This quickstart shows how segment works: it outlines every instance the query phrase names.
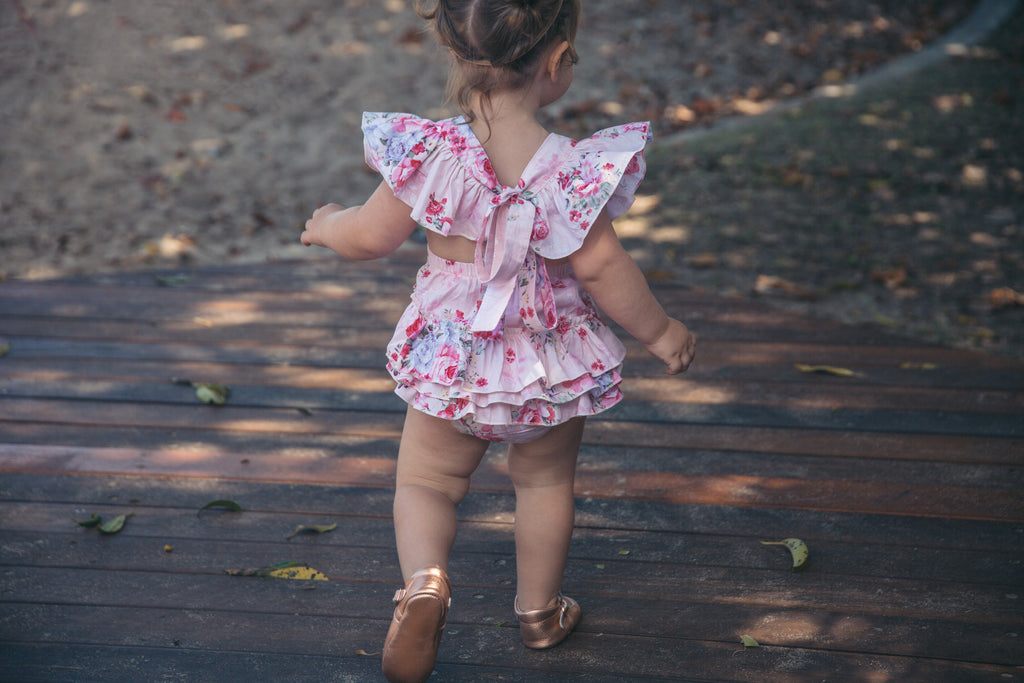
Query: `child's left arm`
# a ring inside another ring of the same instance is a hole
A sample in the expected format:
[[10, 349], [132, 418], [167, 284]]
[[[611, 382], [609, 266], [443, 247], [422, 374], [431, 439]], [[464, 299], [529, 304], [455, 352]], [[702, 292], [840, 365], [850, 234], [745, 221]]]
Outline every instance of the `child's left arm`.
[[300, 238], [302, 243], [307, 246], [314, 245], [329, 248], [345, 258], [356, 260], [368, 260], [382, 257], [394, 251], [411, 235], [417, 224], [410, 216], [410, 207], [396, 197], [386, 183], [382, 182], [377, 189], [363, 205], [344, 208], [336, 204], [329, 204], [317, 209], [305, 225], [305, 229]]

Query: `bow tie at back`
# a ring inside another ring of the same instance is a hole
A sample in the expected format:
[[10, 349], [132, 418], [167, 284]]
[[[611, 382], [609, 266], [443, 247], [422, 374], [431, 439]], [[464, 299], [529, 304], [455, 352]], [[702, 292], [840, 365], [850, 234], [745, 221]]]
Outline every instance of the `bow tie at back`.
[[492, 332], [498, 326], [517, 288], [520, 294], [521, 314], [525, 326], [533, 331], [553, 330], [557, 321], [552, 291], [543, 258], [539, 258], [530, 247], [534, 224], [537, 218], [538, 208], [530, 199], [529, 193], [519, 188], [506, 188], [499, 194], [495, 195], [488, 213], [486, 226], [476, 245], [475, 263], [479, 279], [485, 286], [482, 302], [472, 325], [473, 332]]

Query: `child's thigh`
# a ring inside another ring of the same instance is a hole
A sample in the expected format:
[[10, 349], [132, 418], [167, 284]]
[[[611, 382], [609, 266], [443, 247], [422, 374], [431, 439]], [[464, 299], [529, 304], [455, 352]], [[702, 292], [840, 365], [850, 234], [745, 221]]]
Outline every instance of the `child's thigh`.
[[573, 481], [577, 458], [586, 418], [579, 417], [554, 427], [545, 435], [531, 442], [511, 445], [509, 449], [509, 474], [516, 487], [528, 486], [530, 487], [562, 484]]
[[397, 486], [410, 485], [425, 485], [443, 492], [456, 502], [460, 501], [468, 489], [470, 475], [476, 470], [490, 442], [457, 431], [448, 421], [428, 415], [410, 407], [407, 411], [399, 452], [396, 479]]

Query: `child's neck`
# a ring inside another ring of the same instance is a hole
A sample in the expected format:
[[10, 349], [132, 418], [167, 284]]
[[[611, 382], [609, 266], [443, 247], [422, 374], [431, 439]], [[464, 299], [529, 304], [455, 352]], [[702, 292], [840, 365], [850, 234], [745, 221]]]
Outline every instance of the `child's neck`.
[[471, 127], [481, 140], [500, 131], [520, 135], [542, 131], [546, 133], [537, 118], [540, 107], [539, 99], [534, 95], [532, 87], [515, 91], [503, 90], [492, 93], [486, 107], [479, 97], [475, 98], [471, 109], [474, 119]]
[[540, 107], [539, 100], [528, 91], [501, 91], [493, 94], [488, 107], [482, 107], [479, 98], [475, 101], [472, 110], [474, 118], [470, 126], [486, 152], [500, 182], [509, 187], [516, 183], [537, 150], [548, 136], [548, 131], [538, 122], [537, 117]]

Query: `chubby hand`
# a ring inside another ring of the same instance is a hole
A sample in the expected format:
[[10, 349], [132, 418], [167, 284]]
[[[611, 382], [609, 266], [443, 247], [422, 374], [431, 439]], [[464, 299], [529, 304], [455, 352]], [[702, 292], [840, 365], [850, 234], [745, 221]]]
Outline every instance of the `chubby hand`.
[[337, 204], [330, 203], [320, 207], [314, 211], [310, 219], [306, 221], [304, 230], [300, 237], [302, 244], [306, 246], [314, 245], [323, 247], [327, 246], [324, 239], [326, 223], [329, 216], [343, 210], [343, 207]]
[[696, 339], [681, 321], [670, 318], [668, 327], [654, 342], [645, 345], [647, 350], [666, 364], [666, 373], [672, 375], [678, 374], [686, 371], [694, 359]]

